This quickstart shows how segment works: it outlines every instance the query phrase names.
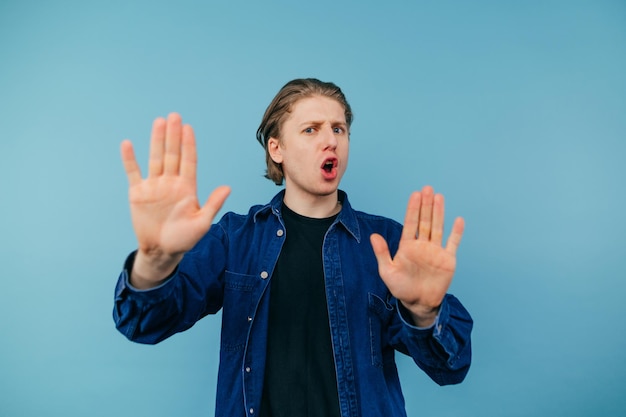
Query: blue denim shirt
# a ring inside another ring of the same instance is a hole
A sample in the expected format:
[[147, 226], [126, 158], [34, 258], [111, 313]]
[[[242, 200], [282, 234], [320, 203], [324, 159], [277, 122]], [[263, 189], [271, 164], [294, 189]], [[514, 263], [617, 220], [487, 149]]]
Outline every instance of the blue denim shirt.
[[[129, 285], [128, 275], [132, 267], [133, 255], [128, 258], [115, 290], [114, 320], [119, 331], [132, 341], [153, 344], [190, 327], [202, 317], [222, 310], [222, 327], [216, 403], [216, 417], [255, 417], [260, 407], [265, 364], [270, 290], [270, 281], [286, 235], [281, 213], [283, 190], [265, 206], [253, 206], [247, 215], [226, 213], [183, 259], [171, 278], [158, 287], [141, 292]], [[324, 238], [323, 253], [326, 293], [341, 412], [343, 417], [406, 416], [404, 402], [394, 358], [396, 350], [410, 356], [439, 385], [460, 383], [470, 367], [472, 318], [458, 300], [450, 294], [445, 297], [434, 325], [426, 329], [413, 327], [409, 314], [391, 294], [379, 276], [377, 263], [368, 237], [373, 233], [379, 233], [388, 241], [392, 255], [396, 252], [401, 233], [401, 225], [390, 219], [353, 210], [344, 192], [339, 193], [344, 206]]]

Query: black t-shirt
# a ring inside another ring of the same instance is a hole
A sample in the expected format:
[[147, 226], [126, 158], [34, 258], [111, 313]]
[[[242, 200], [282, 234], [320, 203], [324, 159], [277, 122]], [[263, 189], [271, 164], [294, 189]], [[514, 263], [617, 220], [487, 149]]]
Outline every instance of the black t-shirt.
[[340, 417], [337, 385], [326, 298], [322, 256], [322, 247], [325, 234], [336, 216], [324, 219], [309, 218], [297, 214], [284, 205], [282, 211], [286, 229], [286, 239], [271, 279], [266, 365], [260, 417]]

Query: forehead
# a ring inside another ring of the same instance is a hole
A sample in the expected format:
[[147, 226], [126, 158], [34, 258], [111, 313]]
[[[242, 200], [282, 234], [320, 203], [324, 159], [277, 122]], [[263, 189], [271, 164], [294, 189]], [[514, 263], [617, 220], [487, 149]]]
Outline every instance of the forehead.
[[301, 123], [309, 121], [330, 121], [334, 123], [346, 123], [344, 106], [336, 100], [325, 96], [313, 96], [300, 99], [295, 102], [286, 121]]

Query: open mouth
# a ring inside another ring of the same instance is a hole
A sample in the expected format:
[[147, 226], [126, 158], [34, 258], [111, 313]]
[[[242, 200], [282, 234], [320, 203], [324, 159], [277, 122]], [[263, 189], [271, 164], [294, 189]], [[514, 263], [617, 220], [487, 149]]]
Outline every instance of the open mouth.
[[330, 159], [325, 160], [321, 168], [327, 173], [331, 173], [333, 170], [333, 169], [337, 167], [337, 159], [333, 158], [328, 158]]

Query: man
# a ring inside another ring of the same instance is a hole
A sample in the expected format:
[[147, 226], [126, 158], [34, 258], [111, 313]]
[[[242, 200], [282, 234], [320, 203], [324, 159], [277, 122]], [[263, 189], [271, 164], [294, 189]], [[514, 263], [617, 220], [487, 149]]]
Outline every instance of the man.
[[338, 185], [347, 167], [352, 110], [338, 86], [313, 79], [298, 79], [286, 84], [268, 107], [256, 136], [266, 150], [267, 177], [286, 187], [266, 205], [253, 206], [245, 216], [227, 212], [218, 223], [210, 225], [231, 190], [218, 186], [201, 208], [196, 197], [196, 154], [193, 131], [176, 113], [153, 122], [148, 177], [142, 179], [130, 142], [122, 142], [122, 157], [130, 185], [129, 195], [132, 220], [139, 246], [127, 260], [116, 289], [114, 316], [118, 329], [130, 339], [142, 343], [156, 343], [193, 325], [198, 319], [223, 309], [216, 415], [262, 417], [291, 416], [405, 416], [404, 401], [394, 360], [395, 350], [409, 355], [436, 382], [440, 384], [461, 383], [470, 367], [472, 319], [457, 299], [446, 293], [455, 271], [456, 253], [463, 231], [463, 219], [456, 219], [446, 245], [442, 247], [444, 200], [428, 186], [410, 197], [403, 227], [390, 219], [355, 211]]

